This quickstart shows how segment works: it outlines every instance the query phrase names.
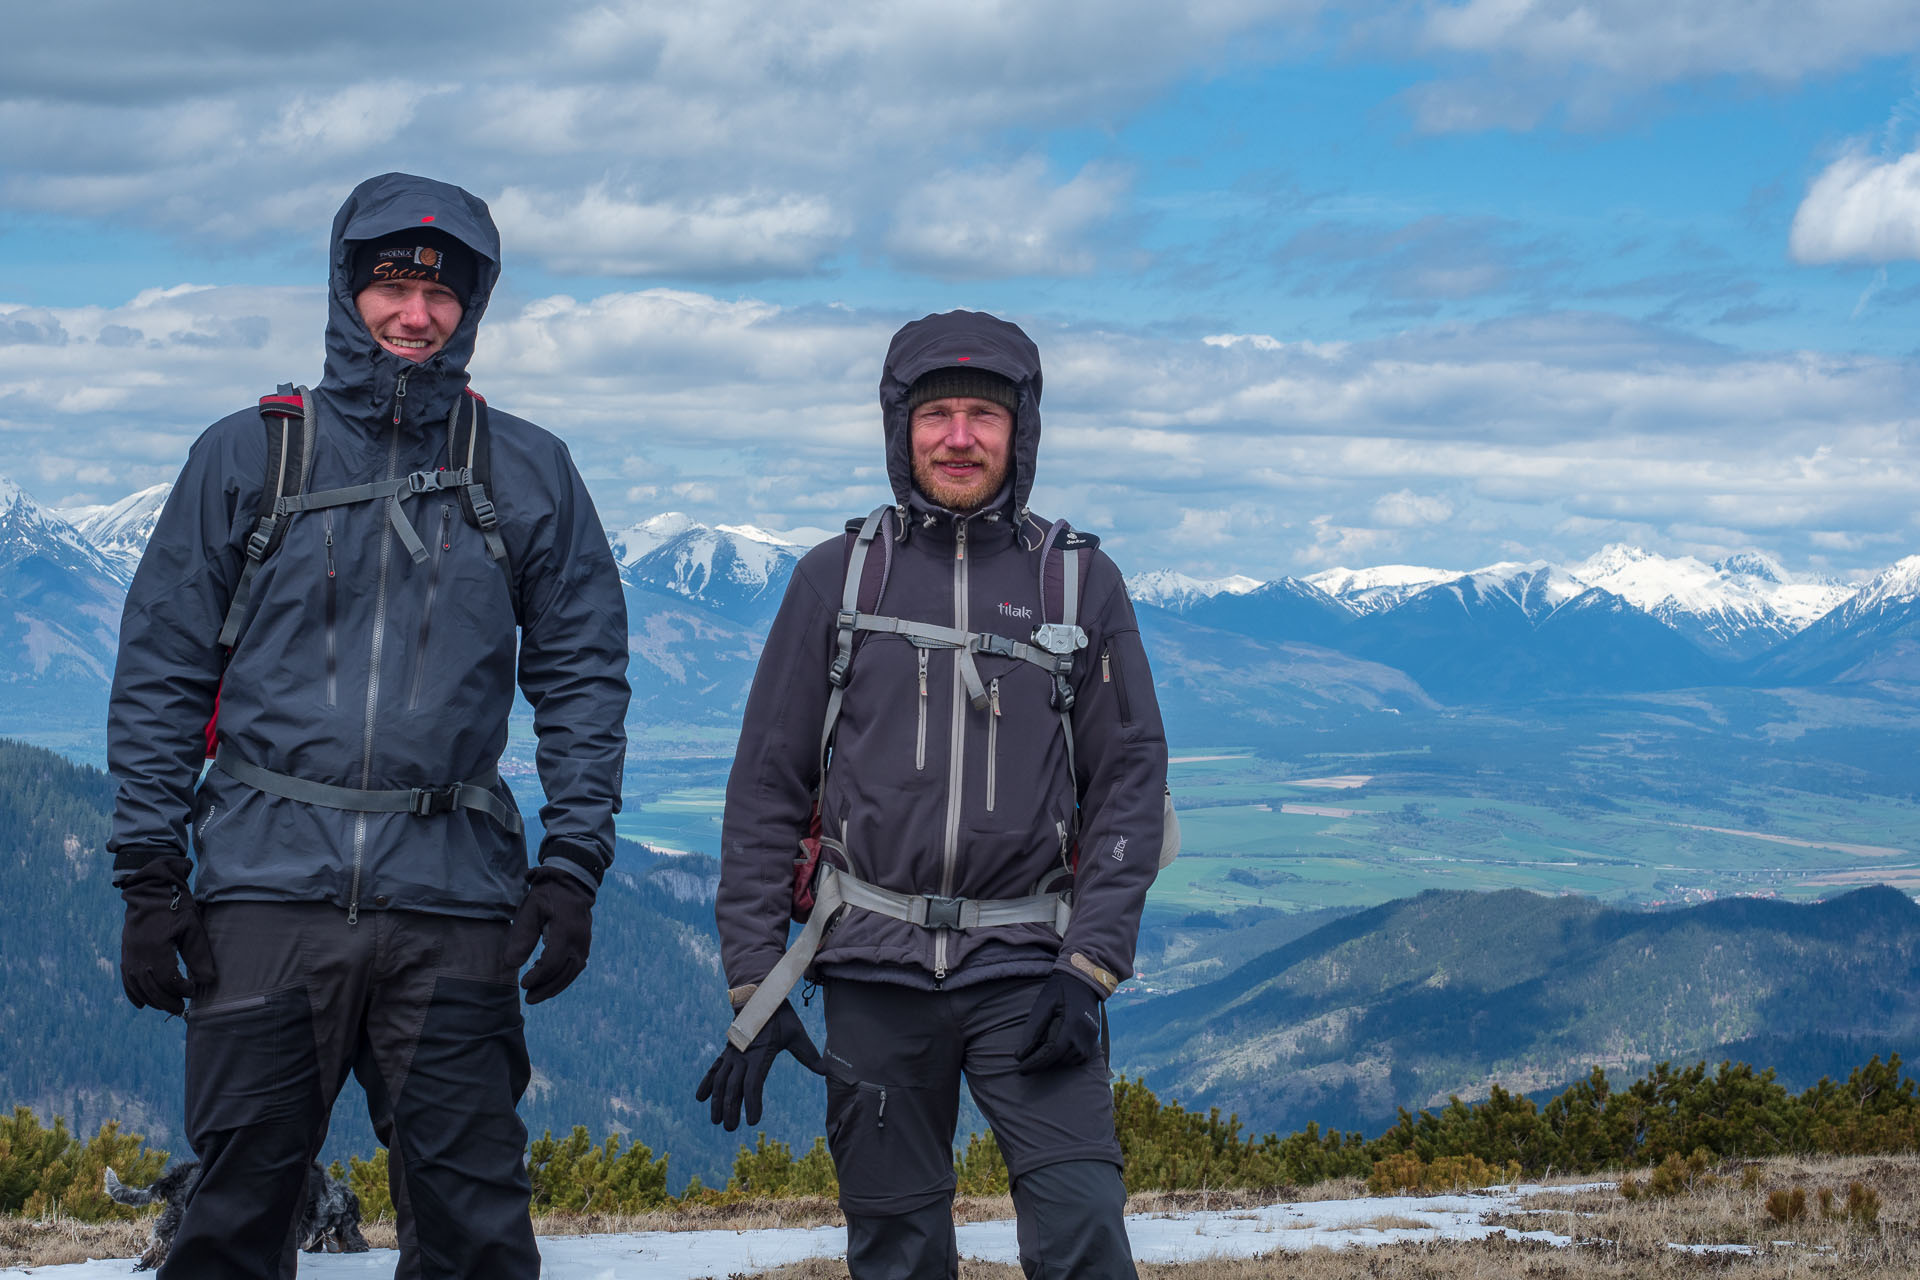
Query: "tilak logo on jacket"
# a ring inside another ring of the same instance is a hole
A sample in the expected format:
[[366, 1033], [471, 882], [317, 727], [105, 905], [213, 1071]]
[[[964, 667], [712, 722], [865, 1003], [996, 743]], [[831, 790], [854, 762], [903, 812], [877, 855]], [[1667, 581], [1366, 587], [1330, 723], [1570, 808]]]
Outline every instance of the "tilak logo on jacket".
[[1031, 607], [1023, 605], [1016, 605], [1010, 602], [1001, 602], [998, 606], [998, 610], [1002, 615], [1012, 618], [1031, 620], [1034, 616]]

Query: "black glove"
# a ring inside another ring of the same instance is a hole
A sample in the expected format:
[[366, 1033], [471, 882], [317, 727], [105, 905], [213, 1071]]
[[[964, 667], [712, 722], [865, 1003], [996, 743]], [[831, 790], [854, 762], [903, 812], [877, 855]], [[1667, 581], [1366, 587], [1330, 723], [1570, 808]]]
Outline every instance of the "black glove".
[[520, 979], [530, 1005], [549, 999], [567, 987], [585, 969], [591, 946], [593, 890], [571, 873], [544, 863], [528, 872], [528, 890], [513, 919], [506, 941], [506, 960], [516, 971], [531, 955], [537, 942], [543, 942], [540, 960]]
[[[211, 947], [188, 884], [192, 863], [186, 856], [166, 855], [153, 858], [124, 881], [120, 891], [127, 905], [122, 938], [121, 976], [126, 997], [137, 1008], [152, 1006], [176, 1015], [184, 1013], [186, 999], [214, 980], [216, 971]], [[181, 976], [175, 955], [185, 960], [188, 977]]]
[[1056, 970], [1047, 977], [1025, 1022], [1026, 1043], [1016, 1056], [1020, 1074], [1033, 1074], [1050, 1069], [1080, 1065], [1092, 1059], [1099, 1050], [1103, 1026], [1100, 996], [1087, 984]]
[[817, 1074], [825, 1075], [821, 1056], [790, 1003], [783, 1001], [744, 1053], [729, 1043], [712, 1063], [699, 1085], [695, 1097], [696, 1103], [711, 1100], [710, 1119], [730, 1132], [739, 1127], [743, 1098], [748, 1126], [759, 1125], [762, 1116], [764, 1082], [776, 1057], [783, 1049], [791, 1053], [803, 1066]]

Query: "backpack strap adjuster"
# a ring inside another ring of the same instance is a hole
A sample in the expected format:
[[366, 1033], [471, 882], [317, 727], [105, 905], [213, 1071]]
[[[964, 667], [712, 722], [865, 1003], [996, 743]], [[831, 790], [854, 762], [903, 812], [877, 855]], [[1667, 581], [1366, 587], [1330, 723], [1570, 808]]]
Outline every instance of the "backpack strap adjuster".
[[925, 906], [924, 925], [929, 928], [961, 929], [962, 908], [967, 899], [924, 894], [923, 899]]
[[458, 807], [460, 784], [455, 784], [443, 787], [416, 787], [409, 790], [409, 805], [408, 812], [415, 816], [429, 817], [452, 812]]
[[278, 516], [269, 515], [261, 518], [246, 543], [246, 555], [249, 560], [256, 561], [264, 559], [271, 544]]

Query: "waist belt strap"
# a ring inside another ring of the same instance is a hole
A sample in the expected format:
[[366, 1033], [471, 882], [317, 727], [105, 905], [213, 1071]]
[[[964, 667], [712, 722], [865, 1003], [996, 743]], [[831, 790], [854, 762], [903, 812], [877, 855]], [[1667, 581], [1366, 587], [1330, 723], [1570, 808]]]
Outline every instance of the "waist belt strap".
[[900, 893], [864, 882], [824, 861], [819, 868], [812, 911], [800, 935], [759, 985], [728, 1029], [727, 1041], [743, 1053], [810, 966], [831, 921], [843, 906], [852, 906], [925, 927], [966, 929], [1023, 923], [1047, 923], [1064, 936], [1072, 910], [1067, 894], [1056, 891], [1012, 899], [983, 900]]
[[480, 810], [513, 834], [523, 831], [522, 818], [488, 789], [498, 781], [497, 769], [490, 768], [482, 777], [445, 786], [386, 790], [362, 790], [316, 782], [272, 771], [239, 759], [228, 746], [217, 755], [214, 766], [254, 789], [296, 801], [345, 811], [408, 813], [425, 817], [460, 809]]

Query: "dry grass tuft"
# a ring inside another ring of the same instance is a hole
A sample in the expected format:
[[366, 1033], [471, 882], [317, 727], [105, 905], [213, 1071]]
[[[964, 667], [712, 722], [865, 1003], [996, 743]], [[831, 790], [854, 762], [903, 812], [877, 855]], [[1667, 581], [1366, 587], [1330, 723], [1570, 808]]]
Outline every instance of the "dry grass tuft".
[[0, 1266], [53, 1265], [109, 1258], [133, 1258], [146, 1246], [150, 1225], [144, 1220], [91, 1223], [62, 1218], [36, 1220], [0, 1215]]

